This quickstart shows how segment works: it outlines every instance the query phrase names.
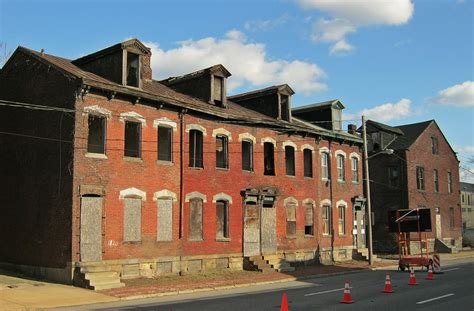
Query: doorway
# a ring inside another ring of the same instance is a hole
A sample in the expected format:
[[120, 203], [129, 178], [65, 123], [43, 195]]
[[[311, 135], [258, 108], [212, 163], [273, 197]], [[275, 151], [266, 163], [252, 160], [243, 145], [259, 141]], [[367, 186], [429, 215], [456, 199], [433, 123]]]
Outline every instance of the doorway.
[[103, 198], [99, 196], [81, 196], [81, 217], [80, 240], [80, 254], [82, 262], [102, 261], [102, 212]]

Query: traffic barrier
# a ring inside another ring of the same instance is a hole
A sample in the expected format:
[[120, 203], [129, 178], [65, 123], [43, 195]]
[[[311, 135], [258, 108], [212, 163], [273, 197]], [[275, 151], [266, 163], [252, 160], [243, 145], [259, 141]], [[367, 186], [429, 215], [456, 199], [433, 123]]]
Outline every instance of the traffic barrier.
[[342, 301], [339, 302], [344, 303], [348, 304], [353, 303], [353, 301], [351, 297], [349, 282], [347, 281], [346, 280], [345, 285], [344, 292]]
[[415, 274], [412, 266], [410, 272], [409, 285], [418, 285]]
[[442, 273], [441, 271], [440, 256], [438, 254], [434, 254], [433, 257], [433, 265], [432, 263], [433, 268], [433, 272], [437, 274]]
[[391, 276], [387, 273], [386, 275], [385, 284], [384, 288], [383, 293], [392, 293], [394, 292], [392, 288], [390, 277]]
[[281, 305], [281, 309], [279, 310], [284, 311], [288, 311], [288, 303], [287, 299], [286, 292], [284, 292], [282, 298]]
[[431, 268], [432, 267], [430, 267], [427, 274], [426, 280], [434, 280], [434, 277], [433, 272]]

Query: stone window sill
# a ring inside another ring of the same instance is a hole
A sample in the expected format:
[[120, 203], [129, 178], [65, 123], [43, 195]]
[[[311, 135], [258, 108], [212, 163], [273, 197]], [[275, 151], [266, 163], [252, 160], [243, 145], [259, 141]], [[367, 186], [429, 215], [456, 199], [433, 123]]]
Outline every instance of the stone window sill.
[[331, 238], [332, 236], [333, 235], [327, 234], [323, 234], [323, 238]]
[[256, 173], [252, 170], [244, 170], [243, 168], [242, 172], [252, 174]]
[[201, 167], [193, 167], [189, 166], [189, 169], [194, 170], [202, 170], [205, 168]]
[[352, 181], [352, 184], [354, 184], [358, 185], [359, 183], [359, 181]]
[[123, 160], [130, 162], [143, 162], [143, 160], [142, 159], [138, 157], [133, 157], [125, 156], [124, 155]]
[[89, 158], [100, 159], [108, 159], [107, 155], [99, 153], [87, 153], [86, 152], [85, 157]]
[[228, 171], [231, 169], [227, 168], [216, 167], [216, 170], [219, 171]]
[[205, 241], [201, 238], [202, 239], [189, 239], [189, 242], [201, 242]]
[[292, 240], [296, 239], [296, 236], [287, 236], [286, 239]]
[[296, 176], [294, 175], [286, 175], [286, 177], [292, 178], [296, 178]]
[[304, 238], [308, 238], [309, 239], [310, 238], [314, 238], [316, 236], [312, 235], [305, 235]]
[[142, 241], [123, 241], [123, 244], [126, 245], [141, 245], [142, 243]]
[[337, 182], [343, 184], [347, 183], [346, 182], [345, 180], [338, 179]]
[[170, 161], [160, 160], [158, 160], [155, 162], [159, 165], [170, 166], [174, 166], [174, 162]]
[[218, 237], [216, 237], [216, 241], [219, 242], [230, 242], [231, 240], [230, 238]]
[[304, 176], [304, 179], [308, 180], [312, 180], [313, 178], [313, 176]]

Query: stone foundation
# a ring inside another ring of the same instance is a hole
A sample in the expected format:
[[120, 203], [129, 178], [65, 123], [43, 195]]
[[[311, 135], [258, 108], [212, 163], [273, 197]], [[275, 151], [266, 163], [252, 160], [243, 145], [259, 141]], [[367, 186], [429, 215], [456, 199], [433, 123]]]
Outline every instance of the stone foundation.
[[347, 261], [352, 259], [353, 246], [340, 246], [342, 247], [329, 248], [313, 249], [309, 249], [293, 251], [280, 251], [279, 255], [288, 262], [299, 265], [303, 264], [304, 265], [308, 264], [309, 265], [318, 263], [327, 264], [332, 264], [335, 262]]

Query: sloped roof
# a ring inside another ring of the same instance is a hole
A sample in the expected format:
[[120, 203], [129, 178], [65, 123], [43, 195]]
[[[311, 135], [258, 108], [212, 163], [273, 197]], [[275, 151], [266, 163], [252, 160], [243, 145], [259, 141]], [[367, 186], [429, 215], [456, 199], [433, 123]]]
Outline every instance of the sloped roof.
[[280, 84], [282, 85], [277, 85], [268, 87], [261, 89], [256, 90], [243, 93], [230, 96], [227, 97], [228, 99], [238, 101], [242, 99], [247, 99], [262, 96], [262, 95], [274, 93], [279, 92], [285, 92], [291, 95], [295, 94], [295, 93], [289, 85], [285, 84]]
[[296, 113], [300, 113], [318, 109], [331, 106], [332, 107], [336, 106], [341, 109], [344, 109], [345, 107], [339, 99], [335, 99], [327, 101], [326, 101], [297, 107], [293, 108], [292, 107], [292, 112]]
[[193, 79], [204, 74], [205, 73], [210, 73], [221, 72], [223, 73], [225, 77], [227, 77], [231, 76], [231, 74], [222, 64], [218, 64], [207, 68], [199, 70], [194, 72], [179, 76], [171, 77], [161, 80], [160, 82], [166, 85], [171, 85], [192, 79]]
[[474, 194], [474, 184], [470, 183], [462, 182], [460, 182], [460, 191], [469, 192], [473, 192]]
[[428, 120], [428, 121], [398, 126], [394, 127], [400, 130], [405, 134], [400, 136], [391, 143], [388, 147], [389, 148], [397, 150], [400, 149], [408, 149], [426, 129], [434, 120]]
[[[394, 127], [381, 123], [371, 120], [367, 120], [366, 122], [367, 132], [371, 133], [370, 132], [370, 127], [372, 127], [378, 130], [379, 130], [392, 133], [399, 135], [404, 135], [404, 132], [400, 129], [396, 127]], [[360, 128], [357, 130], [361, 132], [363, 130]]]

